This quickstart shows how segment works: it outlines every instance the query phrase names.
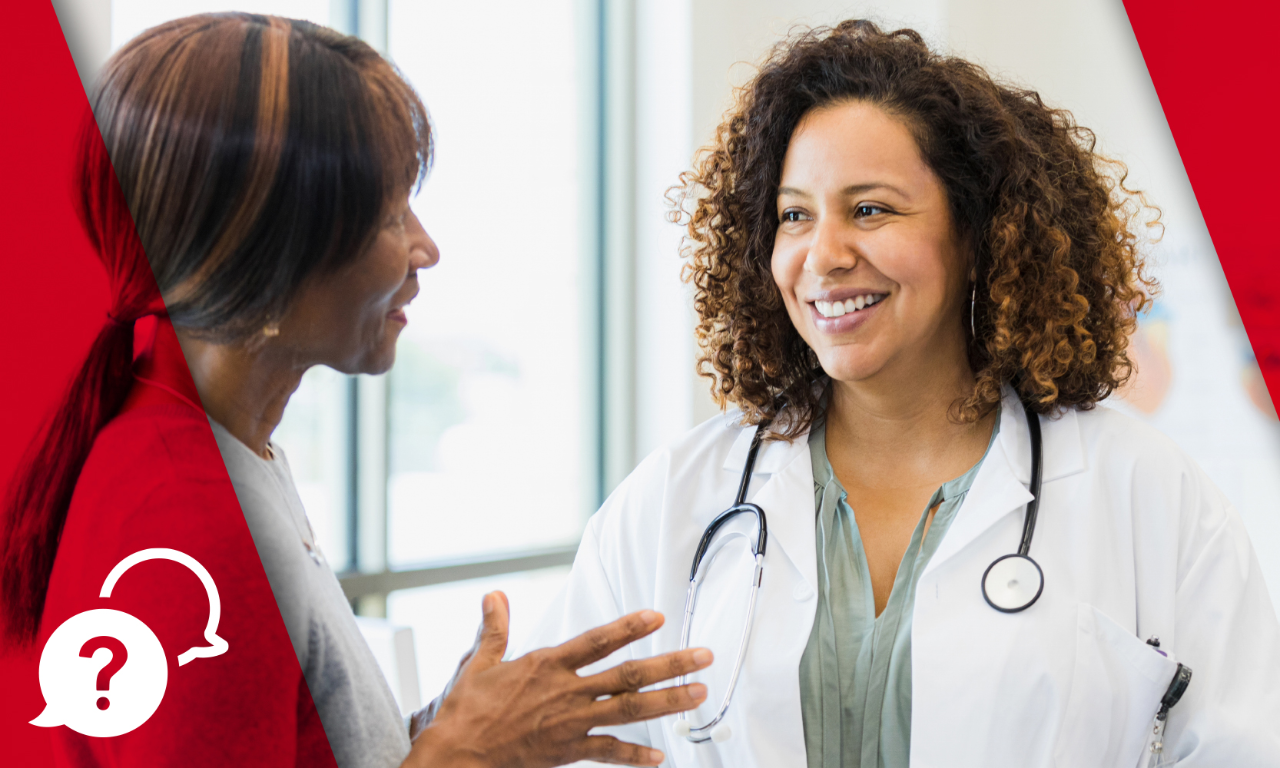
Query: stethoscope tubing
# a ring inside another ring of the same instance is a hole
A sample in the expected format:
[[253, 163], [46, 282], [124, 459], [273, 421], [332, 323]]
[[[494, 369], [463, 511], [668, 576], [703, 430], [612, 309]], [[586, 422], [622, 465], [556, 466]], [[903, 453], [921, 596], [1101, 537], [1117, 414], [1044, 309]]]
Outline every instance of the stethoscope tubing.
[[[738, 681], [749, 643], [758, 593], [762, 582], [764, 555], [759, 553], [755, 557], [755, 567], [744, 627], [727, 691], [714, 718], [702, 726], [691, 726], [687, 738], [694, 743], [704, 743], [713, 739], [710, 733], [726, 716]], [[687, 649], [699, 583], [692, 581], [687, 594], [680, 644], [681, 650]], [[678, 721], [687, 721], [687, 713], [682, 712], [677, 716]], [[684, 685], [687, 681], [687, 676], [681, 676], [677, 685]]]
[[1026, 415], [1031, 446], [1031, 471], [1029, 489], [1032, 499], [1028, 502], [1024, 520], [1023, 532], [1017, 554], [1028, 558], [1037, 520], [1043, 471], [1043, 457], [1041, 427], [1038, 416], [1025, 401], [1023, 405]]
[[[725, 718], [738, 682], [750, 638], [758, 595], [762, 583], [767, 542], [767, 517], [763, 509], [756, 505], [745, 502], [754, 466], [768, 422], [759, 424], [751, 443], [734, 505], [717, 516], [707, 528], [700, 540], [694, 556], [686, 598], [680, 641], [680, 651], [688, 648], [693, 616], [700, 586], [699, 571], [712, 541], [721, 527], [738, 514], [751, 514], [756, 518], [758, 531], [753, 550], [755, 564], [746, 616], [728, 688], [716, 715], [707, 724], [689, 727], [684, 737], [695, 744], [714, 740], [712, 732]], [[677, 724], [688, 722], [688, 714], [682, 711], [677, 717]], [[688, 676], [680, 676], [679, 685], [685, 685]]]

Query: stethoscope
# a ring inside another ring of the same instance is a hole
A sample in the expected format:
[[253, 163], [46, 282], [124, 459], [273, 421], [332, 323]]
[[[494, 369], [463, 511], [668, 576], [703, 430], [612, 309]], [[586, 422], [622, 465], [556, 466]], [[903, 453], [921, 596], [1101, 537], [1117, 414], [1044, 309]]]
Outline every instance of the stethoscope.
[[[692, 726], [685, 712], [678, 715], [673, 730], [693, 743], [724, 742], [732, 736], [732, 731], [724, 720], [739, 678], [751, 634], [754, 610], [763, 575], [767, 533], [766, 512], [758, 505], [745, 502], [757, 455], [768, 424], [767, 420], [759, 425], [751, 442], [734, 504], [716, 517], [705, 530], [695, 552], [686, 597], [679, 650], [688, 649], [693, 614], [700, 583], [699, 578], [701, 565], [717, 532], [729, 520], [743, 513], [753, 514], [757, 519], [758, 535], [753, 551], [755, 563], [746, 617], [728, 688], [715, 717], [703, 726]], [[997, 558], [985, 571], [982, 581], [983, 594], [987, 603], [1001, 613], [1015, 613], [1025, 610], [1035, 603], [1043, 591], [1043, 573], [1039, 565], [1028, 555], [1035, 528], [1042, 477], [1042, 449], [1039, 417], [1024, 402], [1031, 442], [1032, 465], [1029, 491], [1032, 497], [1027, 505], [1021, 541], [1017, 552]], [[687, 677], [681, 676], [679, 684], [684, 685]]]

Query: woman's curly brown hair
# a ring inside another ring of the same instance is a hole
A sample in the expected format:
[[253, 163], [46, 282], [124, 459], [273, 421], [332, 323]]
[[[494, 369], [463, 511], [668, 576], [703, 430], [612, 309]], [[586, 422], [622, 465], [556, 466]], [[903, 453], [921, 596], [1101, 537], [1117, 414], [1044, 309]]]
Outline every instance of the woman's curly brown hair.
[[688, 222], [685, 277], [694, 284], [700, 348], [699, 373], [714, 380], [713, 393], [720, 405], [737, 404], [749, 425], [784, 414], [771, 428], [773, 438], [791, 439], [805, 432], [820, 415], [824, 376], [816, 356], [792, 325], [770, 270], [777, 224], [776, 199], [787, 145], [802, 116], [817, 108], [855, 100], [877, 105], [905, 122], [946, 191], [953, 220], [975, 261], [979, 284], [968, 356], [976, 379], [974, 389], [951, 409], [960, 421], [972, 423], [1000, 401], [1002, 383], [1009, 382], [1038, 413], [1051, 413], [1070, 407], [1089, 409], [1127, 381], [1133, 366], [1125, 351], [1139, 312], [1148, 307], [1158, 284], [1147, 274], [1136, 231], [1148, 210], [1147, 226], [1158, 226], [1159, 212], [1125, 185], [1125, 166], [1095, 153], [1095, 137], [1066, 111], [1048, 108], [1035, 92], [1001, 85], [976, 64], [932, 53], [916, 31], [883, 32], [872, 22], [856, 20], [803, 33], [777, 46], [754, 79], [738, 92], [738, 101], [676, 189], [679, 207], [674, 218]]

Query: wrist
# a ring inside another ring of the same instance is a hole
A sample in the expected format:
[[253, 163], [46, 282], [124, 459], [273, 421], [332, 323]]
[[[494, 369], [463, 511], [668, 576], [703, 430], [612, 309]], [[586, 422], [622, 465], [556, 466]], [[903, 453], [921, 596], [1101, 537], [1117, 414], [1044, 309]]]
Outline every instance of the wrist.
[[401, 768], [490, 768], [480, 755], [476, 754], [472, 746], [463, 734], [457, 734], [439, 724], [434, 723], [421, 729], [413, 740], [410, 753]]

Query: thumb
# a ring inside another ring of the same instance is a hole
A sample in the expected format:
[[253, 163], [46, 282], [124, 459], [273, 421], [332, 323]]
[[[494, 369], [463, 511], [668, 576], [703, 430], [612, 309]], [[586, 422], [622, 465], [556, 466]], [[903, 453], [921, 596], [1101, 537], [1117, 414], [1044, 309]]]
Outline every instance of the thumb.
[[475, 653], [471, 664], [482, 669], [490, 667], [500, 662], [506, 651], [508, 640], [509, 618], [509, 609], [506, 597], [502, 592], [494, 592], [485, 596], [482, 602], [483, 618]]

